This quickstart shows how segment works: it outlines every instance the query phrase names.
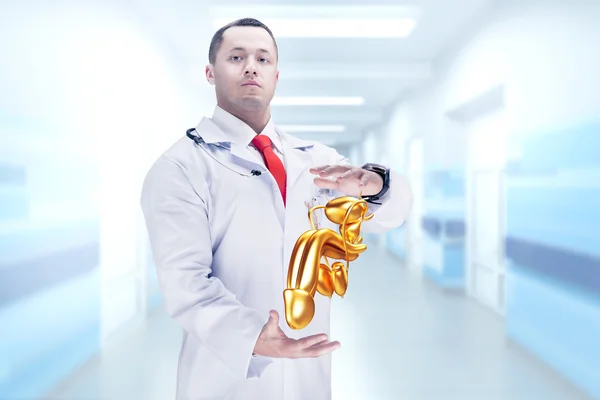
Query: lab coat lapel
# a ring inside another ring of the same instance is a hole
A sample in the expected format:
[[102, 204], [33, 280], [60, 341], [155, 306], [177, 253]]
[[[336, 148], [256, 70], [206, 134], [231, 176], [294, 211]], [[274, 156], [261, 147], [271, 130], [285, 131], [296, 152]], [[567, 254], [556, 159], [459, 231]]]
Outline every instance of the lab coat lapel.
[[299, 176], [308, 169], [307, 165], [301, 156], [301, 150], [296, 149], [288, 143], [284, 143], [284, 155], [286, 167], [287, 182], [286, 184], [288, 193], [290, 192]]
[[247, 147], [237, 143], [231, 142], [225, 133], [212, 121], [208, 118], [203, 118], [196, 128], [197, 133], [203, 140], [206, 144], [216, 146], [220, 148], [228, 150], [228, 157], [222, 161], [236, 164], [244, 168], [258, 170], [262, 172], [266, 171], [260, 158], [249, 150]]
[[309, 156], [305, 151], [305, 150], [314, 146], [314, 143], [296, 138], [277, 130], [278, 133], [282, 139], [283, 151], [285, 161], [287, 178], [287, 192], [290, 193], [294, 185], [298, 179], [303, 173], [308, 171], [312, 166], [308, 164]]
[[260, 172], [265, 172], [266, 170], [263, 166], [262, 159], [256, 154], [250, 151], [247, 146], [243, 146], [239, 144], [235, 143], [230, 143], [230, 150], [233, 158], [237, 159], [236, 162], [241, 163], [246, 165], [250, 164], [253, 168], [262, 171]]

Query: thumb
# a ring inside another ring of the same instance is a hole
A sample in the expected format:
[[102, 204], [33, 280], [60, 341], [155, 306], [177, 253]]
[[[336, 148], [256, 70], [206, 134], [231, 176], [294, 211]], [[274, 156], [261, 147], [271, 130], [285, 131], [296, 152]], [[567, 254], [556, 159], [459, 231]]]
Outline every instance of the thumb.
[[270, 315], [268, 323], [278, 326], [279, 322], [279, 316], [276, 310], [270, 310], [269, 315]]

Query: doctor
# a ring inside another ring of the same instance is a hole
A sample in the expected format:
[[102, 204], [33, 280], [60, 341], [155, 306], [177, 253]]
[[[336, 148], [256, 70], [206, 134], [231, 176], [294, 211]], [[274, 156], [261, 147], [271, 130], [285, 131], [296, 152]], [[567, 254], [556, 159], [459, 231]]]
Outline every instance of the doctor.
[[[278, 129], [271, 118], [269, 105], [278, 81], [278, 50], [271, 31], [256, 19], [241, 19], [216, 31], [211, 43], [206, 78], [215, 87], [217, 103], [213, 118], [206, 118], [162, 154], [148, 172], [143, 187], [141, 202], [166, 309], [171, 317], [182, 327], [183, 337], [178, 370], [177, 399], [278, 400], [331, 400], [331, 353], [341, 345], [329, 339], [331, 299], [316, 294], [316, 315], [307, 327], [299, 331], [292, 330], [285, 324], [283, 295], [291, 253], [297, 238], [310, 227], [307, 216], [308, 206], [325, 203], [334, 196], [363, 194], [369, 201], [374, 218], [363, 224], [363, 231], [382, 232], [402, 225], [412, 205], [411, 189], [401, 175], [375, 165], [353, 166], [333, 149], [318, 143], [298, 139]], [[320, 226], [338, 229], [321, 217]], [[350, 286], [359, 285], [350, 275]]]

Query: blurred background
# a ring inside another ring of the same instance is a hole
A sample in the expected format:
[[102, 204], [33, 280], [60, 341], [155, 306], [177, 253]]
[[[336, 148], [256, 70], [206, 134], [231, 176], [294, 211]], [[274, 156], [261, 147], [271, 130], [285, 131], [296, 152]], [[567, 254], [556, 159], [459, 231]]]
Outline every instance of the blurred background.
[[279, 43], [281, 76], [272, 111], [275, 122], [291, 133], [332, 145], [358, 165], [368, 161], [386, 164], [409, 177], [416, 198], [413, 210], [405, 225], [384, 235], [368, 237], [370, 248], [351, 271], [348, 296], [333, 300], [332, 336], [343, 344], [333, 357], [334, 399], [600, 399], [600, 2], [593, 0], [442, 0], [264, 1], [258, 5], [239, 0], [169, 1], [165, 0], [43, 1], [0, 2], [0, 399], [174, 399], [181, 331], [165, 314], [139, 205], [141, 181], [153, 160], [215, 108], [214, 92], [203, 76], [210, 39], [217, 28], [238, 17], [257, 17], [271, 27]]

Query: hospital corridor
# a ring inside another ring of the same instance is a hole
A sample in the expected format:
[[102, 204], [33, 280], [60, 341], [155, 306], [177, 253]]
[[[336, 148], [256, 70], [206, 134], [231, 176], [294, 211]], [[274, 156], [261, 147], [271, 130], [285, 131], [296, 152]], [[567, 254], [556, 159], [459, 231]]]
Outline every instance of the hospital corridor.
[[[331, 338], [341, 342], [341, 348], [333, 353], [333, 399], [515, 399], [584, 400], [590, 398], [544, 364], [505, 339], [502, 320], [457, 294], [441, 292], [398, 266], [398, 260], [379, 249], [375, 249], [353, 265], [348, 295], [334, 300]], [[133, 324], [122, 332], [104, 351], [66, 381], [47, 395], [44, 399], [174, 399], [175, 376], [181, 333], [160, 307], [146, 319]]]
[[[405, 177], [410, 186], [410, 211], [402, 224], [379, 232], [360, 231], [367, 249], [349, 264], [347, 292], [331, 298], [330, 336], [342, 345], [331, 354], [331, 400], [600, 400], [600, 23], [600, 2], [593, 0], [308, 0], [218, 1], [114, 0], [0, 2], [0, 169], [0, 400], [177, 400], [183, 328], [165, 302], [165, 294], [175, 299], [173, 284], [157, 263], [142, 206], [145, 177], [158, 158], [175, 144], [212, 148], [215, 154], [230, 154], [211, 165], [210, 171], [223, 167], [241, 151], [235, 141], [187, 139], [201, 120], [225, 111], [217, 107], [218, 86], [261, 93], [268, 87], [266, 75], [273, 64], [279, 72], [269, 110], [276, 135], [284, 132], [298, 139], [293, 150], [306, 153], [324, 144], [364, 171], [374, 163], [382, 168], [382, 203], [403, 196], [389, 171]], [[231, 181], [212, 179], [205, 193], [219, 187], [241, 195], [242, 200], [274, 198], [252, 209], [267, 215], [275, 208], [298, 227], [309, 231], [311, 195], [299, 199], [288, 180], [287, 196], [267, 158], [264, 165], [244, 161], [229, 170]], [[253, 90], [225, 83], [227, 69], [209, 60], [209, 54], [223, 54], [232, 36], [226, 33], [214, 47], [210, 40], [218, 29], [240, 18], [255, 18], [271, 28], [277, 63], [263, 44], [259, 51], [266, 59], [225, 58], [226, 62], [245, 62], [244, 71], [255, 70]], [[208, 219], [234, 215], [231, 226], [240, 226], [240, 204], [220, 204], [180, 197], [180, 207], [205, 207]], [[216, 264], [231, 241], [192, 226], [193, 235], [170, 238], [173, 246], [210, 237]], [[259, 254], [269, 223], [257, 224], [233, 247], [241, 254]], [[196, 249], [176, 248], [161, 261], [186, 253], [190, 262], [177, 282], [180, 288], [198, 287], [182, 278], [200, 279]], [[294, 172], [284, 146], [275, 142], [290, 175]], [[249, 255], [247, 262], [227, 268], [259, 268]], [[313, 400], [282, 391], [281, 400]], [[206, 195], [190, 180], [194, 197]], [[215, 298], [193, 304], [203, 308]], [[297, 237], [284, 237], [288, 248]], [[303, 217], [287, 217], [298, 209]], [[308, 182], [308, 172], [297, 181]]]

